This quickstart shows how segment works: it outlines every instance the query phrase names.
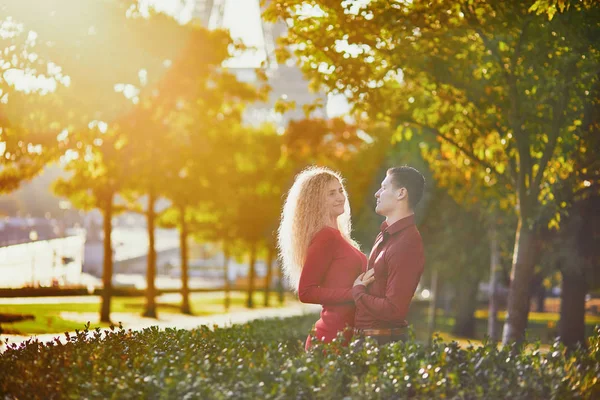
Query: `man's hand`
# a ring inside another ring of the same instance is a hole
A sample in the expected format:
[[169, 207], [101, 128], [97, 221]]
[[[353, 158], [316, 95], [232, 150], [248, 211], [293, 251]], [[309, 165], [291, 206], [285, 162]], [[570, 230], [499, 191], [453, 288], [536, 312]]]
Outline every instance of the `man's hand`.
[[375, 279], [374, 274], [374, 269], [371, 269], [366, 272], [359, 275], [355, 281], [353, 287], [360, 285], [364, 285], [365, 287], [372, 283]]

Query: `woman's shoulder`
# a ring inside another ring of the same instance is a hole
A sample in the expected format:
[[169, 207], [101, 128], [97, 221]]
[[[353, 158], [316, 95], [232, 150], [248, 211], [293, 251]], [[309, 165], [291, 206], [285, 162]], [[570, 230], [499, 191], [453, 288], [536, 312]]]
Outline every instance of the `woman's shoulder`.
[[312, 241], [310, 242], [325, 241], [330, 241], [335, 240], [341, 237], [340, 231], [336, 229], [328, 226], [325, 226], [314, 235]]

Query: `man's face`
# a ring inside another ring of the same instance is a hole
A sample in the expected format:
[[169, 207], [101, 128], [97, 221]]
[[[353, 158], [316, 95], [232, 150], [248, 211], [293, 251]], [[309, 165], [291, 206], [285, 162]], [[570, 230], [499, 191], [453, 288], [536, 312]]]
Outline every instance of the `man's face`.
[[400, 200], [399, 193], [401, 190], [394, 187], [391, 180], [391, 176], [388, 175], [381, 183], [381, 187], [375, 194], [377, 201], [375, 210], [377, 214], [384, 216], [390, 215], [397, 207]]
[[344, 213], [344, 206], [346, 199], [343, 189], [339, 181], [335, 179], [328, 184], [326, 195], [326, 207], [329, 211], [331, 216], [335, 218]]

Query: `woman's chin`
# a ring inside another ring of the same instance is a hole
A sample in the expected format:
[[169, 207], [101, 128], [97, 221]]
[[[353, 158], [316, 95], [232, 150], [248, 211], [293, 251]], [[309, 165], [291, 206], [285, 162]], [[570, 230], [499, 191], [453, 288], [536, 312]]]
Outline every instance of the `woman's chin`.
[[343, 215], [344, 211], [343, 210], [341, 211], [337, 210], [331, 213], [335, 220], [336, 219], [342, 215]]

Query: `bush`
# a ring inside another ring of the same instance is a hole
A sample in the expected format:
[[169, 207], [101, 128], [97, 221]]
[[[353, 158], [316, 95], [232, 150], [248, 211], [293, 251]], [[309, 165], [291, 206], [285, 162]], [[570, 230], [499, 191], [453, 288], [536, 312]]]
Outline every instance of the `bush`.
[[288, 399], [372, 398], [377, 399], [403, 398], [496, 399], [541, 399], [598, 398], [600, 369], [600, 330], [590, 340], [589, 349], [568, 354], [558, 343], [547, 353], [538, 350], [523, 352], [517, 347], [498, 349], [490, 343], [478, 348], [461, 349], [456, 343], [444, 343], [437, 338], [430, 347], [411, 341], [379, 347], [369, 340], [363, 343], [356, 341], [345, 347], [336, 342], [326, 345], [318, 343], [310, 353], [303, 352], [303, 340], [316, 318], [310, 315], [279, 320], [258, 321], [226, 328], [184, 330], [151, 328], [140, 331], [117, 329], [78, 332], [76, 336], [67, 336], [66, 344], [59, 341], [44, 343], [34, 340], [18, 345], [10, 345], [0, 356], [0, 397], [8, 399], [35, 398], [53, 399], [70, 398], [227, 399]]

